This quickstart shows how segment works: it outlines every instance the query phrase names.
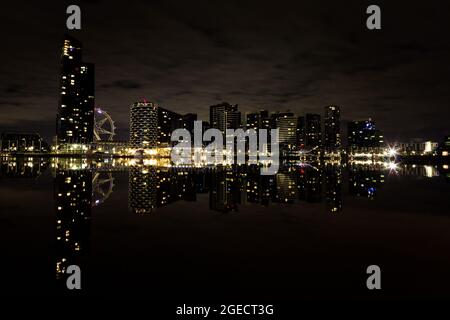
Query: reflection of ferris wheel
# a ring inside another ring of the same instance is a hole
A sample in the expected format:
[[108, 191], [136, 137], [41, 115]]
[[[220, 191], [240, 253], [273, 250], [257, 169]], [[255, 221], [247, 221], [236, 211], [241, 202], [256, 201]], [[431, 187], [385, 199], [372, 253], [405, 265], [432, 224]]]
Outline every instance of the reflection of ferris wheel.
[[94, 136], [96, 141], [112, 141], [115, 134], [115, 127], [114, 122], [110, 116], [107, 112], [99, 108], [95, 108], [94, 123]]
[[110, 196], [113, 191], [114, 183], [114, 179], [111, 173], [96, 172], [93, 178], [92, 183], [93, 186], [92, 191], [92, 206], [96, 206], [102, 203]]

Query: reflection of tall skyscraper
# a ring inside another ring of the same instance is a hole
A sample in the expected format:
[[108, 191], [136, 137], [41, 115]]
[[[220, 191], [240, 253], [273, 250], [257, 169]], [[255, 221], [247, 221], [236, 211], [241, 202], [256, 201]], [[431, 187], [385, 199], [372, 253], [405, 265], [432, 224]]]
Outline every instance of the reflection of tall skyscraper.
[[157, 205], [157, 192], [158, 178], [157, 169], [154, 167], [137, 167], [129, 167], [129, 179], [128, 202], [130, 210], [135, 213], [140, 214], [146, 214], [152, 212]]
[[82, 47], [81, 42], [70, 36], [66, 36], [64, 40], [61, 62], [60, 97], [57, 118], [57, 136], [59, 144], [70, 143], [89, 143], [93, 141], [95, 87], [94, 76], [94, 65], [82, 62]]
[[252, 203], [261, 204], [265, 206], [269, 205], [271, 197], [271, 187], [273, 183], [273, 176], [261, 175], [259, 166], [248, 166], [246, 170], [246, 178], [244, 182], [246, 189], [246, 198], [247, 202]]
[[330, 151], [334, 151], [340, 148], [341, 144], [340, 131], [340, 108], [337, 106], [325, 106], [324, 127], [324, 146], [326, 150]]
[[157, 171], [157, 207], [166, 206], [179, 200], [192, 201], [196, 201], [195, 181], [194, 177], [196, 172], [183, 168], [159, 168]]
[[278, 172], [276, 176], [277, 196], [279, 202], [286, 203], [293, 203], [297, 197], [297, 191], [295, 177], [295, 173], [289, 170], [282, 172]]
[[149, 102], [137, 102], [131, 105], [130, 116], [130, 142], [133, 147], [138, 148], [152, 148], [157, 147], [158, 141], [158, 107], [156, 104]]
[[322, 198], [322, 174], [320, 169], [305, 167], [299, 169], [297, 173], [297, 177], [298, 199], [313, 203], [321, 202]]
[[342, 209], [342, 170], [340, 166], [327, 166], [324, 171], [325, 179], [325, 193], [326, 201], [328, 209], [332, 212], [336, 212]]
[[235, 168], [230, 169], [228, 168], [221, 168], [216, 170], [215, 174], [212, 174], [211, 177], [210, 204], [210, 209], [216, 211], [222, 212], [237, 211], [238, 209], [238, 205], [241, 201], [240, 196], [240, 185], [238, 180], [237, 173]]
[[218, 105], [210, 106], [210, 127], [213, 128], [218, 129], [224, 134], [226, 133], [226, 129], [237, 129], [241, 127], [241, 114], [238, 110], [238, 105], [231, 105], [228, 103], [224, 102]]
[[66, 268], [70, 265], [77, 265], [83, 268], [85, 255], [89, 242], [90, 221], [91, 215], [92, 181], [92, 173], [87, 170], [82, 170], [78, 171], [57, 171], [54, 183], [54, 189], [56, 216], [56, 253], [57, 257], [56, 266], [56, 273], [57, 279], [65, 279]]
[[199, 169], [195, 177], [196, 192], [199, 193], [205, 193], [209, 192], [210, 188], [211, 177], [212, 173], [211, 174], [212, 169], [210, 168], [205, 168], [203, 169]]
[[385, 177], [384, 173], [380, 168], [365, 166], [358, 166], [354, 165], [349, 168], [349, 193], [352, 195], [362, 197], [374, 198], [379, 188], [383, 185], [385, 181]]

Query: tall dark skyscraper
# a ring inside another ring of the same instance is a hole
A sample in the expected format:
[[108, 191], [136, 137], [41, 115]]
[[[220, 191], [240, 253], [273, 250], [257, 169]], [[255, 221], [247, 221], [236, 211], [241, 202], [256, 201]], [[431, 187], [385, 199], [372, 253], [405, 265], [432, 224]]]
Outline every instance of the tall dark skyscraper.
[[297, 119], [297, 145], [300, 149], [304, 149], [305, 148], [306, 140], [306, 130], [305, 117], [303, 116], [299, 116]]
[[316, 147], [320, 147], [322, 145], [321, 126], [321, 116], [318, 114], [306, 114], [305, 119], [305, 144], [306, 148], [311, 149]]
[[180, 114], [161, 107], [158, 107], [158, 147], [167, 147], [171, 146], [176, 142], [172, 142], [171, 139], [172, 132], [177, 129], [187, 129], [190, 133], [193, 140], [194, 128], [194, 123], [197, 119], [197, 114], [190, 113], [183, 115]]
[[370, 151], [375, 151], [383, 145], [383, 136], [380, 130], [377, 130], [374, 121], [369, 119], [367, 120], [357, 121], [353, 121], [348, 123], [348, 145], [351, 152], [356, 151], [361, 152]]
[[258, 130], [260, 127], [260, 114], [256, 112], [254, 113], [250, 113], [246, 114], [246, 129], [253, 129]]
[[73, 144], [77, 143], [84, 144], [93, 142], [95, 90], [94, 71], [94, 64], [82, 62], [82, 45], [80, 41], [70, 36], [66, 35], [64, 39], [61, 58], [60, 93], [60, 98], [57, 117], [57, 134], [58, 144]]
[[327, 151], [335, 151], [341, 147], [340, 122], [340, 107], [334, 105], [325, 107], [324, 118], [324, 146]]
[[210, 106], [210, 127], [212, 128], [219, 129], [224, 135], [227, 129], [237, 129], [241, 127], [241, 114], [238, 110], [238, 105], [231, 105], [226, 102], [216, 105]]
[[179, 128], [183, 128], [182, 120], [183, 116], [177, 113], [166, 109], [159, 106], [158, 111], [158, 147], [167, 147], [171, 146], [171, 137], [172, 131]]
[[193, 113], [188, 113], [182, 116], [182, 123], [180, 127], [185, 129], [189, 131], [192, 137], [194, 136], [194, 122], [197, 121], [197, 114]]

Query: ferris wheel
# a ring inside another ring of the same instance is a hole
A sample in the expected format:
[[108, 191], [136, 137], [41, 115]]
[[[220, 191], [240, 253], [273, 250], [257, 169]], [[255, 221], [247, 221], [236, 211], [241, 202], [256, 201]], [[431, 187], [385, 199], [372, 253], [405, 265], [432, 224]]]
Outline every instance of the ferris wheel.
[[99, 108], [95, 108], [94, 117], [94, 137], [96, 141], [112, 141], [115, 134], [115, 127], [114, 122], [110, 116], [107, 112]]

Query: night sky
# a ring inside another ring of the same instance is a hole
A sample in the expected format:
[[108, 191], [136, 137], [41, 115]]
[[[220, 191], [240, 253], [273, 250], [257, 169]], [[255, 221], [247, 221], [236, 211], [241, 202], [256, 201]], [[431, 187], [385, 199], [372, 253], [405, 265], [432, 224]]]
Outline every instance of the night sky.
[[[85, 62], [96, 63], [96, 104], [109, 112], [118, 126], [120, 139], [127, 139], [129, 104], [144, 98], [179, 113], [195, 112], [206, 121], [210, 105], [225, 101], [238, 104], [243, 112], [261, 109], [291, 111], [300, 114], [307, 112], [323, 113], [323, 106], [331, 104], [340, 105], [343, 121], [371, 117], [384, 132], [388, 142], [418, 137], [440, 140], [445, 134], [449, 134], [450, 105], [450, 5], [440, 1], [369, 1], [247, 1], [139, 1], [129, 0], [114, 4], [110, 1], [56, 2], [3, 2], [0, 14], [1, 45], [0, 56], [0, 130], [39, 131], [48, 141], [54, 135], [58, 96], [59, 59], [65, 27], [67, 4], [79, 4], [82, 10], [82, 30], [71, 34], [83, 41]], [[368, 4], [379, 4], [382, 10], [382, 30], [370, 31], [366, 29], [366, 9]]]

